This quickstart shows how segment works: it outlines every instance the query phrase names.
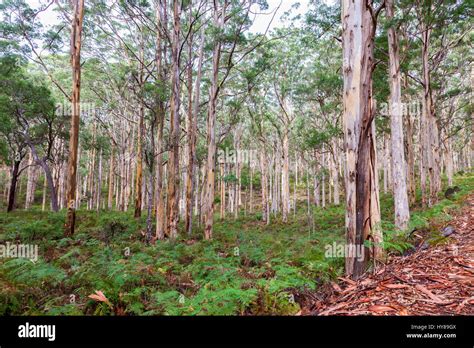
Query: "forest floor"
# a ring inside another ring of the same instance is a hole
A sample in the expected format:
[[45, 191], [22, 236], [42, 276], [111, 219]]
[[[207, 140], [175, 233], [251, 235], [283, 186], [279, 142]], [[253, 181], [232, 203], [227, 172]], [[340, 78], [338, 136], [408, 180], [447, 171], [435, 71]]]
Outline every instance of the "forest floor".
[[304, 313], [312, 315], [468, 315], [474, 315], [474, 194], [470, 194], [466, 199], [463, 207], [442, 230], [447, 235], [430, 240], [425, 231], [416, 231], [412, 234], [418, 239], [418, 247], [406, 253], [406, 256], [392, 256], [387, 264], [379, 266], [376, 270], [356, 282], [339, 276], [339, 284], [334, 283], [316, 296], [316, 301], [305, 308]]
[[[474, 173], [455, 176], [455, 183], [461, 191], [450, 199], [442, 199], [430, 209], [413, 208], [409, 229], [418, 229], [411, 237], [395, 232], [393, 225], [393, 199], [387, 194], [381, 194], [382, 225], [385, 235], [385, 245], [390, 262], [359, 282], [354, 283], [343, 278], [344, 259], [325, 257], [326, 246], [344, 242], [344, 209], [342, 205], [313, 209], [313, 219], [308, 219], [305, 201], [298, 202], [299, 209], [285, 225], [276, 217], [268, 227], [258, 213], [220, 221], [217, 214], [213, 241], [202, 240], [203, 230], [196, 226], [192, 236], [181, 234], [176, 241], [161, 241], [152, 246], [144, 243], [145, 216], [138, 220], [133, 218], [133, 212], [78, 211], [77, 230], [72, 238], [64, 238], [63, 231], [65, 213], [42, 212], [39, 207], [26, 211], [19, 209], [11, 213], [0, 212], [0, 243], [38, 245], [38, 260], [0, 257], [0, 315], [228, 315], [375, 314], [472, 313], [472, 249], [472, 239], [474, 188]], [[447, 238], [440, 237], [440, 231], [449, 223], [457, 231]], [[413, 253], [405, 257], [396, 257], [404, 253]]]

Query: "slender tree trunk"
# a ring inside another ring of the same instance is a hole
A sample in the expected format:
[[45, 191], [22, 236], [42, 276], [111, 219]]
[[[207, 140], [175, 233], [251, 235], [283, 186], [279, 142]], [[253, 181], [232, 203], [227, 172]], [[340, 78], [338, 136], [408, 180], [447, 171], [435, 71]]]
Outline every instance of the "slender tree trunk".
[[310, 176], [308, 168], [306, 170], [306, 186], [307, 204], [307, 214], [309, 218], [310, 213], [311, 209], [310, 211], [311, 203], [310, 205], [311, 200], [310, 187], [310, 183], [309, 178]]
[[165, 214], [163, 182], [164, 175], [163, 174], [162, 142], [163, 134], [164, 113], [164, 109], [162, 104], [159, 111], [161, 115], [158, 126], [157, 150], [156, 171], [156, 186], [155, 190], [156, 204], [156, 239], [160, 240], [164, 239], [165, 229]]
[[22, 180], [20, 176], [19, 175], [18, 182], [18, 190], [17, 197], [21, 197], [22, 195]]
[[329, 190], [328, 197], [328, 203], [329, 205], [333, 204], [333, 192], [335, 184], [334, 176], [333, 171], [334, 173], [334, 163], [333, 158], [332, 151], [328, 151], [327, 155], [328, 175], [328, 192]]
[[445, 155], [446, 161], [446, 173], [448, 180], [448, 186], [451, 187], [453, 186], [453, 178], [454, 174], [453, 157], [454, 155], [452, 149], [452, 143], [450, 138], [447, 138], [446, 143], [446, 157]]
[[320, 170], [319, 170], [321, 166], [319, 162], [319, 157], [315, 150], [314, 154], [315, 158], [316, 164], [315, 164], [313, 176], [313, 187], [314, 203], [318, 208], [320, 205], [320, 181], [319, 177], [320, 173]]
[[[266, 159], [265, 151], [263, 149], [260, 153], [261, 176], [262, 176], [261, 180], [262, 202], [262, 220], [269, 224], [270, 222], [270, 213], [267, 187], [268, 189], [268, 177]], [[264, 146], [261, 147], [264, 149]]]
[[428, 132], [427, 128], [425, 100], [424, 97], [422, 101], [423, 104], [421, 117], [419, 123], [419, 130], [420, 128], [419, 137], [419, 145], [421, 152], [419, 155], [420, 186], [421, 192], [421, 199], [422, 207], [426, 207], [428, 204], [428, 196], [427, 189], [429, 158], [430, 155], [428, 149], [427, 143], [429, 143]]
[[28, 163], [29, 166], [27, 172], [27, 186], [25, 202], [25, 210], [28, 210], [31, 206], [31, 204], [34, 199], [35, 179], [36, 171], [34, 166], [33, 165], [33, 158], [30, 150], [29, 156]]
[[144, 87], [144, 68], [143, 64], [144, 58], [144, 49], [143, 34], [140, 29], [141, 40], [140, 45], [140, 62], [139, 83], [140, 87], [139, 106], [139, 124], [137, 132], [137, 157], [136, 170], [135, 193], [135, 204], [134, 217], [139, 218], [142, 212], [143, 194], [142, 190], [143, 182], [143, 155], [144, 129], [144, 122], [145, 112], [143, 99]]
[[[250, 164], [250, 200], [249, 204], [250, 214], [253, 214], [254, 210], [253, 203], [253, 177], [254, 167], [252, 161]], [[253, 162], [253, 159], [252, 160]]]
[[[372, 16], [374, 12], [371, 6], [372, 1], [342, 1], [343, 46], [344, 68], [343, 67], [344, 83], [343, 101], [344, 105], [344, 134], [347, 166], [346, 181], [346, 241], [350, 248], [358, 247], [365, 251], [363, 255], [346, 255], [346, 273], [353, 278], [359, 278], [364, 272], [370, 257], [368, 250], [364, 245], [367, 240], [375, 239], [374, 234], [380, 235], [378, 219], [381, 213], [375, 213], [379, 206], [376, 179], [375, 144], [374, 133], [372, 129], [375, 111], [372, 96], [372, 75], [374, 59], [373, 52], [374, 47], [375, 23]], [[378, 244], [374, 248], [381, 248]], [[379, 254], [375, 249], [374, 254]]]
[[136, 183], [136, 169], [135, 171], [137, 159], [137, 154], [135, 150], [135, 146], [136, 136], [138, 135], [138, 131], [139, 123], [136, 128], [134, 124], [132, 127], [132, 134], [133, 132], [132, 140], [130, 143], [129, 153], [130, 153], [128, 169], [127, 186], [127, 211], [130, 204], [134, 203]]
[[7, 211], [7, 212], [11, 212], [15, 209], [15, 205], [16, 191], [18, 181], [20, 161], [14, 161], [13, 163], [13, 167], [11, 173], [11, 177], [8, 202]]
[[125, 211], [126, 188], [126, 178], [127, 174], [126, 157], [126, 145], [124, 145], [124, 147], [122, 151], [121, 166], [120, 185], [120, 209], [121, 211]]
[[226, 202], [225, 197], [226, 197], [225, 188], [226, 190], [224, 178], [225, 174], [225, 163], [223, 162], [224, 163], [220, 163], [220, 219], [224, 221], [225, 215], [225, 206]]
[[284, 223], [288, 222], [288, 216], [290, 207], [289, 198], [290, 200], [289, 169], [289, 148], [288, 129], [285, 129], [285, 133], [283, 136], [282, 148], [283, 152], [283, 159], [282, 182], [281, 180], [282, 188], [282, 218]]
[[[62, 168], [65, 177], [63, 185], [63, 194], [62, 198], [63, 202], [63, 207], [67, 207], [67, 182], [68, 182], [67, 178], [68, 172], [67, 174], [67, 169], [68, 163], [66, 159], [63, 163]], [[76, 206], [75, 204], [76, 209], [80, 209], [80, 204], [82, 196], [81, 195], [81, 180], [80, 173], [78, 173], [77, 178], [77, 182], [80, 184], [76, 184]], [[79, 150], [77, 159], [77, 163], [80, 163], [81, 153]]]
[[[408, 111], [405, 120], [405, 125], [406, 133], [405, 142], [405, 146], [407, 158], [407, 180], [409, 204], [411, 206], [415, 205], [416, 197], [416, 188], [415, 165], [415, 155], [413, 138], [414, 128], [414, 122], [409, 112]], [[406, 109], [409, 110], [408, 106]]]
[[429, 62], [429, 54], [431, 31], [423, 22], [421, 27], [422, 35], [422, 72], [424, 93], [423, 114], [424, 139], [421, 145], [424, 148], [425, 174], [429, 179], [429, 198], [424, 197], [423, 202], [427, 202], [429, 206], [436, 203], [438, 194], [441, 189], [440, 168], [439, 139], [439, 133], [437, 121], [435, 116], [432, 95], [431, 80]]
[[198, 223], [198, 227], [200, 227], [204, 222], [203, 210], [203, 206], [205, 203], [205, 188], [206, 182], [205, 171], [205, 167], [200, 165], [199, 167], [200, 179], [201, 177], [200, 187], [197, 205], [198, 211], [198, 220], [197, 218]]
[[143, 148], [144, 126], [144, 107], [142, 102], [140, 106], [139, 117], [139, 125], [137, 131], [137, 161], [136, 166], [135, 189], [135, 204], [134, 217], [138, 219], [141, 215], [142, 207], [142, 194], [143, 172]]
[[[391, 129], [391, 147], [392, 167], [393, 189], [395, 216], [395, 225], [398, 229], [403, 230], [407, 229], [410, 216], [407, 191], [406, 168], [404, 153], [403, 118], [401, 96], [401, 82], [398, 34], [393, 24], [388, 31], [389, 52], [390, 68], [389, 66], [390, 82], [390, 107]], [[388, 20], [392, 20], [394, 16], [394, 4], [393, 0], [386, 0], [386, 8]]]
[[382, 142], [383, 142], [382, 146], [384, 147], [382, 148], [383, 154], [383, 159], [382, 163], [383, 169], [383, 190], [384, 194], [388, 194], [388, 161], [389, 163], [388, 147], [387, 134], [383, 134]]
[[74, 232], [76, 215], [76, 189], [78, 144], [80, 111], [81, 67], [80, 57], [81, 47], [82, 26], [84, 13], [84, 0], [74, 0], [74, 14], [71, 33], [71, 56], [72, 78], [72, 110], [70, 134], [68, 172], [67, 201], [68, 207], [65, 228], [65, 236], [72, 236]]
[[42, 205], [42, 211], [45, 211], [46, 203], [47, 186], [47, 180], [45, 175], [44, 178], [43, 188]]
[[51, 171], [49, 167], [45, 162], [44, 160], [38, 159], [38, 164], [43, 168], [47, 181], [47, 183], [49, 188], [51, 199], [51, 207], [54, 212], [58, 212], [59, 208], [56, 190], [54, 183], [53, 178]]
[[99, 156], [98, 173], [97, 192], [96, 207], [96, 211], [99, 211], [100, 209], [101, 198], [102, 186], [102, 150], [100, 150]]
[[239, 215], [239, 210], [241, 202], [240, 200], [241, 182], [241, 169], [240, 146], [240, 142], [241, 132], [239, 128], [236, 132], [234, 145], [235, 151], [235, 173], [236, 181], [234, 185], [235, 192], [234, 197], [234, 219], [237, 219]]
[[6, 170], [6, 182], [4, 186], [3, 197], [4, 200], [6, 204], [8, 204], [9, 188], [10, 185], [6, 183], [10, 181], [10, 171], [8, 170]]
[[114, 176], [115, 168], [114, 147], [114, 145], [112, 145], [111, 149], [109, 167], [109, 172], [108, 193], [108, 205], [107, 203], [108, 210], [112, 210], [113, 206], [114, 185], [114, 181], [115, 175]]
[[298, 169], [297, 167], [298, 163], [296, 155], [295, 157], [295, 178], [293, 188], [293, 207], [294, 217], [296, 216], [297, 204], [296, 205], [297, 197], [297, 185]]
[[332, 167], [332, 174], [333, 182], [334, 186], [333, 201], [335, 205], [339, 205], [340, 203], [340, 189], [339, 178], [338, 161], [338, 157], [339, 155], [337, 141], [334, 141], [333, 144], [334, 153], [332, 154], [331, 159], [333, 164]]
[[33, 158], [35, 163], [41, 167], [44, 171], [47, 181], [51, 197], [51, 205], [53, 212], [59, 212], [58, 197], [51, 169], [50, 168], [46, 161], [46, 158], [39, 158], [38, 154], [35, 147], [31, 142], [29, 138], [25, 138], [29, 147]]
[[[165, 235], [165, 206], [163, 184], [164, 180], [163, 169], [163, 132], [165, 120], [165, 104], [163, 95], [159, 94], [157, 98], [157, 108], [156, 112], [157, 116], [157, 127], [156, 152], [156, 185], [155, 189], [156, 223], [156, 232], [155, 237], [158, 241], [164, 239]], [[160, 25], [157, 31], [156, 44], [156, 62], [159, 79], [158, 84], [158, 89], [164, 84], [166, 79], [163, 61], [164, 54], [162, 33], [167, 22], [166, 11], [166, 7], [163, 9], [157, 6], [156, 15], [160, 20]]]
[[129, 205], [133, 196], [134, 183], [135, 179], [135, 172], [133, 169], [133, 159], [135, 139], [135, 126], [132, 125], [131, 130], [130, 128], [131, 138], [128, 142], [128, 154], [129, 154], [127, 163], [126, 167], [125, 186], [125, 211], [128, 211]]
[[[60, 174], [59, 175], [59, 180], [55, 186], [57, 189], [57, 197], [60, 210], [63, 206], [63, 198], [62, 200], [63, 195], [64, 183], [65, 185], [66, 177], [65, 170], [63, 169], [61, 164], [60, 163], [59, 170]], [[78, 194], [76, 189], [76, 191], [76, 207], [77, 205], [77, 200]], [[78, 161], [80, 164], [80, 160], [78, 157]], [[54, 177], [54, 170], [53, 172], [53, 179]], [[80, 179], [77, 180], [80, 181]]]
[[[88, 179], [88, 192], [89, 194], [87, 202], [87, 210], [91, 210], [93, 205], [94, 199], [94, 195], [95, 189], [94, 191], [95, 178], [94, 174], [95, 170], [95, 148], [94, 148], [90, 150], [90, 151]], [[94, 137], [93, 142], [95, 142], [95, 128], [94, 126], [93, 139]]]
[[147, 201], [147, 219], [146, 224], [147, 222], [146, 242], [149, 243], [152, 241], [153, 237], [152, 238], [153, 230], [152, 222], [153, 208], [154, 204], [153, 203], [153, 196], [152, 192], [153, 188], [153, 176], [151, 172], [148, 178], [148, 189], [147, 194], [148, 192]]
[[325, 181], [325, 177], [326, 159], [324, 146], [323, 144], [322, 153], [322, 159], [321, 170], [322, 168], [321, 175], [321, 200], [321, 204], [322, 208], [325, 208], [326, 204], [326, 199], [325, 186], [326, 188]]
[[171, 80], [172, 91], [170, 105], [170, 150], [168, 170], [167, 224], [167, 232], [170, 239], [175, 239], [178, 233], [179, 209], [179, 190], [180, 186], [179, 163], [180, 120], [179, 110], [180, 108], [180, 90], [179, 67], [180, 28], [180, 19], [181, 9], [179, 0], [173, 0], [173, 6], [174, 20], [172, 40], [172, 71]]
[[[197, 120], [199, 112], [200, 94], [200, 89], [202, 74], [202, 68], [204, 57], [204, 53], [205, 33], [203, 28], [201, 32], [197, 73], [194, 90], [194, 99], [192, 104], [191, 101], [191, 96], [189, 100], [190, 104], [188, 114], [190, 129], [188, 142], [189, 150], [188, 149], [189, 158], [186, 187], [186, 200], [185, 223], [185, 229], [188, 234], [192, 233], [193, 200], [194, 194], [194, 189], [196, 181], [195, 177], [196, 169], [196, 150], [197, 128]], [[190, 82], [190, 86], [192, 86], [192, 67], [190, 67], [190, 72], [187, 73], [191, 74], [191, 78], [187, 77]], [[193, 93], [191, 88], [190, 95]]]
[[[210, 97], [208, 107], [207, 134], [207, 139], [208, 151], [206, 172], [207, 170], [207, 181], [205, 191], [206, 198], [204, 206], [205, 210], [204, 214], [205, 224], [205, 239], [208, 240], [212, 239], [214, 217], [215, 173], [216, 147], [216, 138], [215, 133], [216, 115], [217, 101], [219, 90], [218, 82], [219, 74], [219, 67], [221, 52], [221, 41], [218, 37], [214, 44], [212, 64], [212, 69], [210, 93], [209, 92]], [[219, 30], [223, 30], [225, 17], [224, 7], [223, 6], [220, 15], [217, 6], [217, 2], [214, 2], [214, 23]]]

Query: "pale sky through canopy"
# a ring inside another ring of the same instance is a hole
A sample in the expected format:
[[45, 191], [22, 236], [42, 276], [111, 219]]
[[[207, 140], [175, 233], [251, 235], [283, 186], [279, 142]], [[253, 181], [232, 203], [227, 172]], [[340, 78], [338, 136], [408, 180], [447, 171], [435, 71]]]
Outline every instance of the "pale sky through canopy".
[[[258, 6], [254, 4], [252, 10], [260, 14], [254, 15], [255, 19], [250, 31], [254, 33], [264, 33], [271, 22], [269, 29], [270, 31], [275, 28], [284, 27], [285, 24], [282, 18], [282, 16], [292, 8], [295, 4], [299, 3], [299, 8], [292, 10], [292, 17], [299, 14], [304, 15], [307, 11], [309, 3], [309, 0], [266, 0], [269, 6], [268, 10], [262, 11], [260, 13]], [[274, 15], [273, 21], [271, 20]]]
[[[267, 0], [269, 6], [268, 10], [260, 11], [258, 6], [254, 5], [252, 8], [253, 12], [258, 13], [251, 16], [254, 22], [250, 29], [251, 32], [256, 33], [264, 33], [271, 22], [269, 30], [276, 28], [283, 27], [285, 24], [282, 18], [283, 15], [292, 8], [292, 6], [298, 3], [300, 4], [299, 8], [292, 11], [292, 17], [299, 14], [304, 15], [307, 11], [309, 3], [309, 0]], [[39, 20], [46, 26], [57, 24], [59, 21], [57, 11], [52, 10], [57, 6], [53, 4], [45, 11], [38, 16]], [[44, 5], [48, 3], [48, 0], [29, 0], [27, 1], [34, 9], [39, 8], [40, 5]], [[274, 15], [273, 21], [271, 20]]]

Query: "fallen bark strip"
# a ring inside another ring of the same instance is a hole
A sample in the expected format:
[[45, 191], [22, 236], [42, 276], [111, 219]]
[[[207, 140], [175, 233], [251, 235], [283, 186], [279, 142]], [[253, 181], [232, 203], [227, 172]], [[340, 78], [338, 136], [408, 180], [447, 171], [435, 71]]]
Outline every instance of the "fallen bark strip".
[[448, 224], [456, 229], [447, 239], [444, 244], [417, 251], [409, 256], [400, 256], [392, 257], [389, 263], [385, 265], [374, 274], [368, 274], [357, 282], [340, 276], [340, 284], [333, 283], [322, 293], [312, 297], [313, 301], [302, 310], [302, 315], [439, 315], [474, 315], [474, 194], [467, 198], [466, 203], [461, 212]]

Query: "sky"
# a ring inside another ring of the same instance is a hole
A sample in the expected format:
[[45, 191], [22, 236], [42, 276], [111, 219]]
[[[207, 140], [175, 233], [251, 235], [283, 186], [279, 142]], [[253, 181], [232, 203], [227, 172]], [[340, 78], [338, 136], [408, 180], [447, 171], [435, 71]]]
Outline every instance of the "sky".
[[[310, 0], [267, 0], [269, 6], [268, 10], [260, 12], [258, 5], [252, 5], [252, 11], [257, 12], [253, 16], [254, 22], [250, 29], [251, 33], [264, 33], [271, 22], [269, 29], [272, 30], [272, 29], [285, 26], [282, 17], [285, 12], [289, 11], [293, 5], [299, 3], [299, 8], [292, 11], [294, 15], [306, 13]], [[52, 11], [55, 5], [52, 5], [49, 9], [41, 13], [38, 17], [42, 24], [47, 26], [56, 24], [58, 20], [56, 11]], [[49, 0], [26, 0], [34, 9], [49, 2]], [[326, 0], [329, 2], [334, 0]], [[271, 20], [274, 15], [273, 21]]]
[[282, 18], [283, 15], [292, 8], [295, 4], [299, 3], [299, 7], [294, 9], [291, 13], [295, 15], [301, 14], [302, 15], [306, 13], [309, 5], [309, 0], [267, 0], [268, 6], [269, 4], [269, 9], [262, 12], [260, 12], [258, 6], [254, 5], [252, 9], [258, 13], [255, 17], [254, 23], [250, 29], [251, 32], [256, 33], [264, 33], [269, 26], [269, 30], [276, 28], [283, 27], [285, 23]]
[[[53, 9], [55, 5], [56, 4], [53, 4], [45, 11], [39, 14], [38, 17], [42, 24], [47, 26], [57, 24], [58, 21], [57, 14]], [[26, 0], [26, 1], [32, 8], [36, 9], [43, 5], [43, 6], [49, 3], [49, 1], [41, 0]]]

